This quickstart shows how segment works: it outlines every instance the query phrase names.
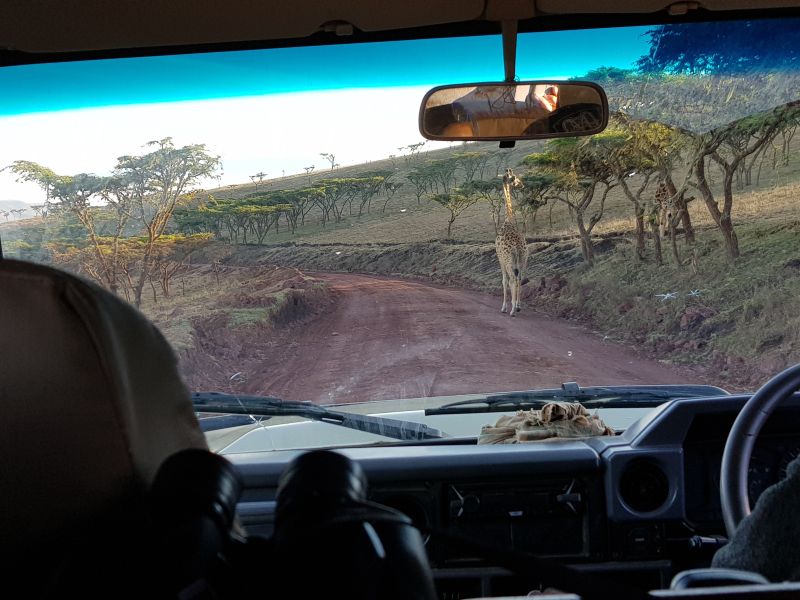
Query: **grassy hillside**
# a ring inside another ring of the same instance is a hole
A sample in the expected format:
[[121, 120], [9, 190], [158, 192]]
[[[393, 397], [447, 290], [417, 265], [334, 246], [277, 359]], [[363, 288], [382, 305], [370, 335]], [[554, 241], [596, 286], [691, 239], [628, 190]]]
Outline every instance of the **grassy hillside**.
[[[394, 170], [392, 181], [405, 183], [389, 202], [384, 213], [380, 209], [386, 197], [380, 195], [374, 203], [372, 212], [361, 217], [346, 215], [341, 223], [320, 224], [319, 212], [313, 209], [305, 225], [292, 234], [284, 227], [279, 234], [270, 233], [265, 241], [268, 245], [292, 242], [309, 244], [352, 243], [412, 243], [444, 239], [448, 214], [444, 208], [423, 196], [419, 204], [406, 177], [418, 162], [446, 158], [465, 151], [490, 153], [486, 178], [498, 177], [507, 166], [520, 170], [519, 164], [526, 155], [543, 150], [543, 143], [539, 141], [518, 142], [514, 149], [500, 151], [495, 143], [458, 144], [452, 148], [422, 153], [416, 158], [397, 158], [330, 170], [309, 177], [305, 175], [268, 180], [257, 187], [251, 184], [208, 190], [215, 198], [242, 198], [258, 192], [307, 186], [328, 177], [358, 177], [375, 170]], [[764, 219], [781, 220], [794, 217], [800, 187], [800, 139], [792, 142], [789, 164], [772, 169], [767, 159], [756, 183], [737, 191], [733, 215], [736, 223]], [[519, 223], [529, 238], [550, 237], [576, 234], [574, 222], [565, 204], [552, 202], [537, 212], [535, 222]], [[479, 202], [465, 211], [453, 225], [452, 238], [457, 241], [477, 241], [492, 242], [496, 235], [488, 202]], [[603, 218], [594, 230], [597, 234], [634, 231], [634, 223], [631, 204], [618, 187], [609, 193]], [[698, 200], [689, 204], [693, 221], [700, 227], [712, 227], [713, 223], [705, 206]], [[710, 176], [713, 192], [722, 193], [719, 174], [712, 172]], [[686, 173], [678, 169], [673, 176], [679, 183]], [[633, 176], [629, 185], [634, 189], [641, 180]]]

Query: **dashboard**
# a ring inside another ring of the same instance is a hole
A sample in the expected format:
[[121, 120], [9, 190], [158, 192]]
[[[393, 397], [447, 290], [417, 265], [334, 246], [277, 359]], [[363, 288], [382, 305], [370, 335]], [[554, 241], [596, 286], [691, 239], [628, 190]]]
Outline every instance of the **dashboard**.
[[[670, 401], [657, 407], [618, 436], [518, 445], [477, 446], [474, 442], [349, 448], [338, 450], [361, 464], [369, 480], [369, 499], [400, 510], [424, 528], [483, 542], [489, 546], [519, 550], [617, 578], [645, 589], [665, 588], [674, 574], [683, 569], [708, 566], [712, 555], [725, 541], [719, 498], [720, 460], [729, 429], [748, 397], [743, 395]], [[493, 560], [490, 553], [478, 553], [452, 547], [434, 534], [425, 543], [440, 598], [524, 593], [515, 578]], [[244, 478], [245, 490], [237, 509], [248, 534], [270, 536], [273, 529], [278, 478], [298, 451], [227, 455]], [[750, 466], [751, 505], [765, 488], [781, 479], [787, 464], [800, 453], [800, 396], [796, 396], [779, 409], [761, 433]]]
[[[722, 520], [719, 494], [721, 459], [726, 437], [732, 426], [736, 415], [699, 415], [690, 428], [684, 443], [686, 482], [686, 518], [697, 527], [706, 529], [717, 527]], [[800, 414], [797, 409], [783, 408], [775, 415], [762, 431], [752, 455], [748, 472], [748, 491], [750, 504], [752, 508], [764, 490], [785, 477], [788, 464], [800, 455]]]

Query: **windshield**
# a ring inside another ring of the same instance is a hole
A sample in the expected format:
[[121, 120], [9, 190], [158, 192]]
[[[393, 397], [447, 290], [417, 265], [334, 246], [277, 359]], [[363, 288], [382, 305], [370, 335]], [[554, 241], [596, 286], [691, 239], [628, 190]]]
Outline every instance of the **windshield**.
[[[503, 79], [500, 36], [316, 46], [17, 66], [0, 68], [0, 234], [4, 256], [50, 264], [89, 278], [143, 311], [160, 328], [179, 356], [181, 373], [192, 391], [275, 397], [368, 414], [418, 411], [403, 418], [419, 419], [423, 409], [504, 392], [556, 388], [566, 381], [588, 386], [709, 385], [732, 391], [753, 389], [780, 369], [800, 360], [800, 220], [800, 139], [794, 136], [800, 120], [800, 21], [778, 20], [716, 22], [520, 34], [516, 75], [522, 80], [588, 80], [603, 86], [612, 112], [606, 131], [591, 137], [525, 141], [504, 149], [496, 143], [428, 142], [418, 134], [419, 102], [432, 86]], [[298, 417], [221, 421], [226, 428], [310, 422]], [[287, 446], [309, 446], [315, 435], [289, 429]], [[441, 421], [425, 421], [449, 435], [463, 427]], [[338, 431], [336, 444], [354, 442], [350, 431]], [[478, 415], [472, 429], [492, 419]]]

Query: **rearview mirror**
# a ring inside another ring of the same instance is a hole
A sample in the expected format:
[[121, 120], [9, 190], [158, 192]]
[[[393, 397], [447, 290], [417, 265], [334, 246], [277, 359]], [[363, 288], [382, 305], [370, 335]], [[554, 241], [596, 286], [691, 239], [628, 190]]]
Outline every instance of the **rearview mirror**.
[[589, 135], [601, 132], [606, 127], [608, 119], [608, 101], [601, 87], [591, 82], [527, 81], [528, 82], [463, 84], [436, 87], [428, 92], [423, 99], [420, 111], [420, 133], [429, 140], [461, 141], [517, 140]]

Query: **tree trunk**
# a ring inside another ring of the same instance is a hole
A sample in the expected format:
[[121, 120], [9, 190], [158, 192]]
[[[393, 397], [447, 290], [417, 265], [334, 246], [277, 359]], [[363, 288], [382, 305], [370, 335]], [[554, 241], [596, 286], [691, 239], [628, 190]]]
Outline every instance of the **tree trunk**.
[[636, 207], [636, 222], [635, 255], [638, 262], [643, 262], [645, 258], [645, 232], [644, 211], [640, 205]]
[[694, 228], [693, 227], [688, 209], [688, 205], [683, 197], [681, 197], [676, 204], [681, 213], [681, 219], [684, 230], [685, 239], [688, 244], [694, 244], [696, 240]]
[[156, 304], [157, 302], [157, 296], [155, 284], [153, 282], [151, 278], [149, 281], [152, 291], [153, 299], [153, 303]]
[[[694, 230], [688, 209], [688, 205], [682, 193], [680, 196], [675, 199], [675, 209], [681, 213], [681, 223], [684, 229], [686, 242], [690, 244], [694, 244], [696, 240]], [[671, 178], [666, 178], [666, 184], [668, 189], [668, 193], [672, 196], [676, 196], [677, 190]]]
[[682, 261], [678, 249], [676, 227], [672, 222], [670, 225], [670, 238], [672, 251], [675, 262], [679, 270], [682, 266]]
[[145, 277], [140, 275], [139, 279], [134, 290], [134, 304], [136, 308], [141, 308], [142, 296], [143, 289], [146, 279]]
[[739, 258], [740, 254], [738, 243], [738, 237], [734, 229], [730, 216], [723, 215], [720, 222], [720, 229], [724, 238], [728, 254], [731, 259]]
[[738, 243], [738, 238], [735, 232], [731, 217], [732, 203], [732, 177], [727, 173], [723, 182], [724, 200], [723, 210], [720, 217], [719, 226], [726, 244], [726, 248], [731, 259], [739, 258], [740, 254]]
[[651, 219], [650, 226], [651, 224], [651, 232], [653, 239], [655, 257], [657, 265], [662, 266], [663, 264], [663, 258], [659, 227], [657, 220]]
[[170, 282], [171, 276], [169, 273], [165, 273], [163, 278], [162, 287], [163, 294], [165, 299], [170, 299]]
[[595, 256], [590, 234], [586, 229], [583, 219], [583, 215], [581, 211], [576, 211], [577, 224], [579, 231], [581, 243], [581, 249], [583, 257], [589, 266], [593, 266]]
[[697, 188], [701, 193], [708, 210], [721, 232], [725, 243], [728, 256], [732, 259], [736, 259], [739, 255], [738, 240], [731, 221], [729, 208], [732, 202], [732, 185], [733, 173], [725, 173], [724, 178], [725, 210], [720, 211], [706, 180], [705, 175], [705, 158], [701, 157], [695, 163], [695, 172], [697, 176]]

